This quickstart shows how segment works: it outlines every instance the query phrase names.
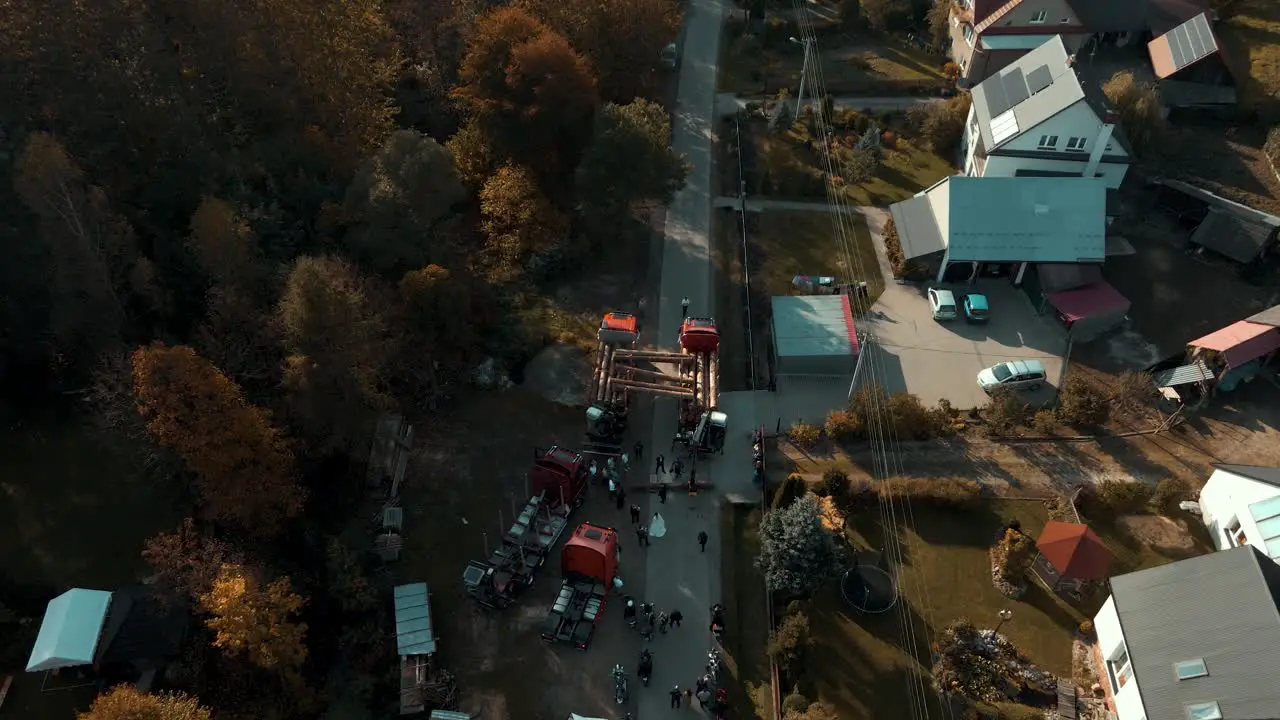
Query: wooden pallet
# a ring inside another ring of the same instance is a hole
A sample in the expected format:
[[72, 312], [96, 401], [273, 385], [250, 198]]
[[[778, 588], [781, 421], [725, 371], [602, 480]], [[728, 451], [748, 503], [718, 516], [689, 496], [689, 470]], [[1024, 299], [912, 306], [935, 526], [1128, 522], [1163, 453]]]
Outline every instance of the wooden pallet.
[[1073, 680], [1069, 678], [1059, 677], [1057, 686], [1058, 694], [1058, 719], [1063, 720], [1076, 720], [1078, 716], [1077, 695], [1077, 689]]

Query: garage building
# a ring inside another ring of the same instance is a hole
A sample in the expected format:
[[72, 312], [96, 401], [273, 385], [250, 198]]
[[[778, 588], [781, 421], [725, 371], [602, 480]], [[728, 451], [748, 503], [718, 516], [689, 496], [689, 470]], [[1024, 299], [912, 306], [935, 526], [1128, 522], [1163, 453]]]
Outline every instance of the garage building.
[[771, 299], [774, 376], [853, 376], [859, 348], [850, 301], [848, 295], [810, 295], [806, 296], [778, 296]]

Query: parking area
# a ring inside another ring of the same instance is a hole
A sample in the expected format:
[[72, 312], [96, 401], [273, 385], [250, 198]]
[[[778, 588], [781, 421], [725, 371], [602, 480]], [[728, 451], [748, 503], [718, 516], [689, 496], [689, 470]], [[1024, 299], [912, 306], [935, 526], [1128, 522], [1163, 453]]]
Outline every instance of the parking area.
[[[867, 349], [859, 382], [876, 381], [891, 392], [907, 391], [930, 405], [944, 398], [960, 409], [982, 406], [988, 399], [975, 380], [979, 371], [1005, 361], [1036, 359], [1045, 364], [1047, 383], [1038, 391], [1022, 393], [1025, 400], [1036, 406], [1053, 400], [1061, 376], [1067, 334], [1048, 319], [1037, 316], [1026, 294], [1002, 280], [979, 281], [972, 291], [985, 294], [990, 304], [990, 321], [984, 324], [968, 324], [962, 319], [939, 323], [933, 319], [924, 285], [891, 285], [858, 324], [874, 333], [876, 343]], [[964, 288], [946, 286], [960, 299]]]

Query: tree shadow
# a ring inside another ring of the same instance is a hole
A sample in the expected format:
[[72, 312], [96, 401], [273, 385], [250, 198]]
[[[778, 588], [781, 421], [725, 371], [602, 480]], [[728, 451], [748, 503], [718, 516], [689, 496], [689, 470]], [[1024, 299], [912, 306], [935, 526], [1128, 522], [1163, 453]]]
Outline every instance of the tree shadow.
[[1073, 632], [1077, 629], [1082, 618], [1067, 604], [1038, 581], [1029, 577], [1028, 582], [1028, 589], [1020, 601], [1038, 610], [1052, 621], [1059, 627], [1069, 632]]
[[[1100, 451], [1113, 459], [1128, 473], [1136, 479], [1150, 483], [1173, 477], [1174, 473], [1168, 468], [1154, 461], [1132, 440], [1125, 438], [1107, 438], [1097, 441], [1096, 446]], [[1185, 461], [1178, 459], [1179, 463], [1186, 465]]]
[[1010, 443], [1006, 445], [1012, 453], [1043, 473], [1058, 486], [1076, 484], [1082, 476], [1100, 473], [1103, 469], [1102, 463], [1082, 450], [1077, 443], [1063, 442], [1026, 443]]

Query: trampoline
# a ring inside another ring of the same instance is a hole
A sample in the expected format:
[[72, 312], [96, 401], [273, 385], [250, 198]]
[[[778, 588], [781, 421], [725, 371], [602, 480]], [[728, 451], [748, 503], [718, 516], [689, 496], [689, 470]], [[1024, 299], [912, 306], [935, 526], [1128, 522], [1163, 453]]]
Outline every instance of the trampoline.
[[[846, 602], [859, 613], [870, 615], [883, 613], [893, 608], [898, 598], [898, 590], [891, 574], [876, 563], [866, 563], [863, 558], [855, 557], [853, 567], [843, 574], [840, 584], [841, 593]], [[877, 554], [872, 558], [880, 558]]]

